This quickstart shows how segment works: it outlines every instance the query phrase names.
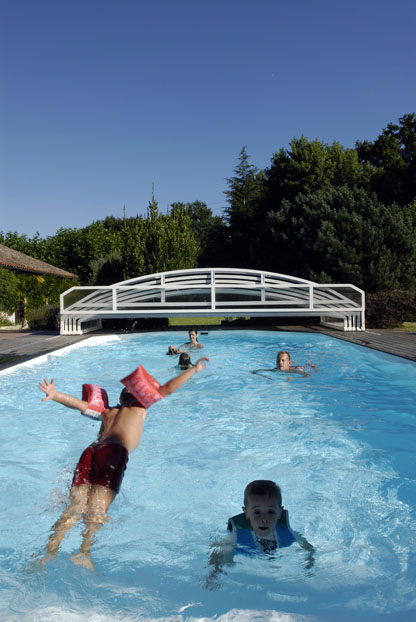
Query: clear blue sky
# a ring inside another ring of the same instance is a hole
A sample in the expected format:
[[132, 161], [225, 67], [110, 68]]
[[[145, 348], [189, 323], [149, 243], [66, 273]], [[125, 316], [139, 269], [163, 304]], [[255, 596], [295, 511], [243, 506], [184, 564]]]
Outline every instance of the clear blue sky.
[[161, 212], [173, 202], [202, 200], [218, 215], [225, 205], [226, 178], [232, 176], [242, 146], [246, 144], [251, 163], [262, 169], [268, 166], [274, 153], [300, 135], [330, 143], [336, 140], [346, 147], [353, 147], [356, 140], [374, 140], [388, 123], [416, 110], [416, 1], [410, 0], [156, 0], [152, 3], [147, 0], [0, 0], [0, 230], [45, 236], [54, 234], [59, 227], [81, 227], [107, 216], [132, 216], [145, 213], [154, 187]]

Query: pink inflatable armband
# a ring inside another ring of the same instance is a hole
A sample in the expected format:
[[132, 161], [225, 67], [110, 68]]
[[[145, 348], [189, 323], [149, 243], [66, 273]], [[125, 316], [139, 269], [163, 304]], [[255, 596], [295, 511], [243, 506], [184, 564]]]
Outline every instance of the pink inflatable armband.
[[82, 400], [88, 402], [88, 406], [83, 414], [90, 416], [94, 418], [99, 418], [104, 410], [109, 407], [108, 398], [107, 392], [102, 388], [97, 385], [89, 384], [83, 384], [82, 389]]
[[121, 383], [124, 384], [127, 389], [138, 401], [146, 410], [154, 403], [163, 397], [158, 390], [161, 386], [145, 369], [141, 364], [139, 367], [127, 377], [121, 380]]

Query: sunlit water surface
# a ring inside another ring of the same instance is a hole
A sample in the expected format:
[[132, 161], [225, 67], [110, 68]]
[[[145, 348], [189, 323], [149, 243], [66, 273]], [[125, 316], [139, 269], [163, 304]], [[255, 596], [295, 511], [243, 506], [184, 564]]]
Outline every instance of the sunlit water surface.
[[[187, 333], [155, 333], [91, 339], [1, 374], [1, 410], [2, 430], [0, 515], [1, 519], [0, 549], [1, 619], [9, 621], [68, 622], [121, 620], [126, 621], [189, 622], [197, 620], [295, 622], [306, 620], [415, 620], [416, 548], [415, 538], [416, 496], [414, 450], [416, 434], [416, 364], [321, 335], [259, 331], [219, 331], [199, 336], [211, 361], [208, 368], [173, 395], [157, 403], [150, 410], [139, 449], [131, 455], [121, 491], [110, 509], [110, 520], [99, 533], [93, 551], [96, 572], [73, 566], [69, 556], [79, 548], [82, 525], [76, 525], [64, 542], [57, 558], [39, 571], [33, 561], [45, 545], [51, 527], [63, 509], [78, 455], [96, 436], [99, 424], [53, 402], [42, 403], [38, 383], [42, 377], [54, 378], [59, 390], [80, 395], [82, 382], [97, 383], [107, 389], [111, 403], [117, 403], [121, 379], [141, 363], [162, 383], [175, 374], [176, 359], [165, 355], [168, 344], [185, 342]], [[206, 589], [210, 543], [224, 535], [228, 517], [241, 511], [243, 489], [251, 479], [272, 479], [280, 484], [293, 529], [303, 534], [316, 549], [314, 568], [305, 569], [305, 552], [296, 544], [280, 552], [274, 559], [237, 556], [213, 589]], [[261, 378], [250, 371], [274, 366], [276, 351], [288, 349], [297, 365], [311, 360], [317, 367], [308, 378], [296, 377], [288, 383], [287, 374], [272, 372]]]

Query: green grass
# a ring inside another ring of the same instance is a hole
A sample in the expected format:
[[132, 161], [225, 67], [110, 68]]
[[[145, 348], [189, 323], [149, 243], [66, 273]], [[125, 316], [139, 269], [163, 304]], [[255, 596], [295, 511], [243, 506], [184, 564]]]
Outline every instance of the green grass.
[[169, 322], [169, 326], [188, 326], [211, 325], [221, 325], [221, 322], [227, 318], [221, 317], [181, 317], [179, 318], [168, 318]]
[[416, 322], [404, 322], [404, 323], [395, 329], [396, 330], [398, 330], [408, 332], [416, 332]]

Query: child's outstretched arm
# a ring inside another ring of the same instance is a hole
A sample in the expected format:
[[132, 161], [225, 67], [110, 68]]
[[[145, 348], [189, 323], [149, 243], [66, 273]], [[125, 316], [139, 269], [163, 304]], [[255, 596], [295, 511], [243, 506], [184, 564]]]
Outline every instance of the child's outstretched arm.
[[305, 568], [306, 570], [310, 570], [314, 566], [315, 560], [315, 555], [316, 551], [312, 544], [311, 545], [304, 536], [298, 532], [294, 531], [294, 533], [296, 540], [299, 544], [307, 553], [306, 557]]
[[219, 575], [224, 572], [224, 566], [229, 566], [233, 564], [233, 551], [234, 537], [230, 534], [220, 542], [214, 542], [211, 546], [212, 550], [208, 562], [210, 569], [205, 581], [205, 587], [210, 590], [214, 590], [218, 589], [219, 585], [218, 583]]
[[84, 412], [88, 407], [88, 402], [58, 391], [57, 390], [53, 379], [49, 382], [45, 377], [43, 383], [39, 381], [39, 387], [47, 396], [41, 400], [44, 402], [50, 400], [57, 402], [69, 408], [75, 409]]
[[203, 370], [206, 366], [207, 362], [209, 362], [209, 357], [203, 357], [199, 359], [195, 365], [187, 370], [171, 379], [158, 389], [159, 393], [164, 397], [174, 392], [178, 389], [190, 379], [194, 374], [199, 372]]

